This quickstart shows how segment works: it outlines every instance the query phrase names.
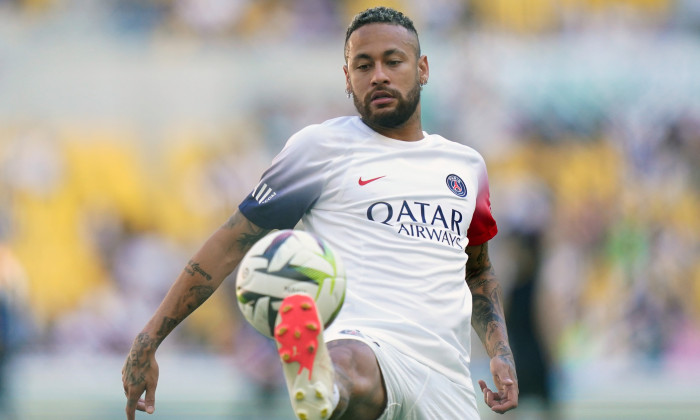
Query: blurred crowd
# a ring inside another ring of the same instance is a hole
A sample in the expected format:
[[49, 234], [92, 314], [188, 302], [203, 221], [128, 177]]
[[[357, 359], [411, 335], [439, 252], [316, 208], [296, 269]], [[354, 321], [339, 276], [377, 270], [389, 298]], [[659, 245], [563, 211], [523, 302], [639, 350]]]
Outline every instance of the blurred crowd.
[[408, 13], [422, 30], [450, 34], [463, 31], [466, 26], [477, 28], [497, 28], [520, 33], [547, 33], [576, 30], [593, 22], [599, 22], [610, 17], [630, 19], [644, 26], [669, 27], [697, 30], [700, 8], [694, 0], [437, 0], [429, 2], [418, 0], [388, 0], [381, 2], [369, 0], [111, 0], [100, 2], [84, 0], [1, 0], [0, 6], [10, 9], [14, 13], [44, 17], [48, 15], [87, 14], [93, 19], [104, 19], [106, 30], [114, 30], [128, 35], [161, 34], [184, 34], [199, 38], [213, 37], [255, 39], [263, 38], [274, 39], [316, 38], [321, 34], [343, 31], [354, 14], [369, 7], [381, 5], [397, 8]]
[[[425, 129], [477, 148], [486, 158], [491, 181], [492, 203], [501, 232], [492, 245], [508, 303], [528, 320], [513, 335], [528, 334], [539, 342], [539, 357], [562, 365], [610, 358], [679, 370], [700, 352], [700, 63], [700, 3], [690, 0], [399, 0], [382, 2], [414, 16], [427, 55], [439, 58], [424, 92]], [[62, 98], [45, 98], [56, 104], [55, 115], [43, 108], [34, 113], [32, 100], [22, 97], [0, 97], [0, 353], [14, 346], [37, 351], [125, 352], [189, 257], [214, 229], [224, 223], [289, 135], [304, 125], [354, 111], [342, 96], [342, 77], [338, 74], [336, 86], [310, 99], [293, 81], [279, 81], [279, 96], [262, 96], [227, 114], [236, 94], [221, 88], [222, 119], [171, 120], [167, 126], [128, 118], [129, 111], [95, 102], [94, 108], [109, 108], [109, 118], [60, 117]], [[306, 67], [312, 67], [316, 49], [340, 55], [344, 30], [353, 14], [378, 2], [331, 0], [115, 0], [100, 2], [77, 0], [0, 0], [0, 22], [13, 22], [14, 37], [0, 40], [0, 78], [3, 52], [47, 35], [36, 28], [51, 27], [57, 36], [72, 29], [60, 23], [79, 18], [94, 21], [112, 39], [106, 49], [159, 39], [211, 49], [232, 69], [252, 53], [239, 45], [248, 41], [280, 53], [295, 49]], [[226, 287], [182, 325], [165, 346], [238, 353], [253, 367], [256, 353], [237, 313], [230, 281]], [[185, 71], [178, 82], [183, 92], [191, 91]], [[274, 374], [255, 369], [264, 384]], [[265, 84], [248, 72], [251, 83]]]

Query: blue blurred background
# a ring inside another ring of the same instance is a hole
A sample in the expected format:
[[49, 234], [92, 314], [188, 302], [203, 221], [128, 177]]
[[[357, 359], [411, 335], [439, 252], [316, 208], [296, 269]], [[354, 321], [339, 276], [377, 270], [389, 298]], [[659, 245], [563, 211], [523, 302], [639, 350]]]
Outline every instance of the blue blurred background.
[[[343, 45], [345, 28], [355, 13], [378, 4], [396, 7], [414, 19], [431, 66], [430, 82], [423, 90], [424, 128], [476, 148], [485, 156], [490, 173], [492, 202], [501, 232], [492, 243], [493, 262], [504, 285], [511, 339], [518, 362], [522, 407], [498, 419], [698, 419], [700, 405], [700, 2], [692, 0], [400, 0], [386, 2], [325, 0], [0, 0], [0, 419], [122, 419], [125, 401], [119, 373], [128, 348], [192, 253], [229, 216], [288, 137], [303, 126], [355, 111], [344, 94]], [[161, 371], [155, 419], [291, 419], [271, 343], [252, 333], [239, 320], [230, 282], [174, 332], [159, 350]], [[488, 362], [476, 337], [473, 361], [474, 379], [489, 379]], [[494, 418], [479, 401], [485, 419]]]

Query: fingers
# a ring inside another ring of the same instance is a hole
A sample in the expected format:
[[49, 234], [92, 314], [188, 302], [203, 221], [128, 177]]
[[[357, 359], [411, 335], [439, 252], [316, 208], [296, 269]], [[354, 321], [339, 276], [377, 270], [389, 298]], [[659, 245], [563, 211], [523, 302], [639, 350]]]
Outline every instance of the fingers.
[[141, 394], [143, 393], [143, 388], [140, 390], [134, 387], [127, 384], [127, 380], [123, 376], [123, 383], [124, 393], [126, 397], [127, 401], [125, 411], [127, 420], [135, 420], [135, 411], [137, 408]]
[[134, 399], [127, 397], [126, 412], [126, 416], [127, 420], [135, 420], [135, 412], [137, 405], [137, 399]]
[[134, 420], [136, 410], [152, 414], [155, 410], [155, 386], [147, 388], [145, 398], [140, 398], [140, 394], [144, 391], [135, 391], [130, 397], [129, 392], [125, 386], [125, 393], [127, 397], [126, 412], [127, 420]]
[[150, 414], [154, 413], [154, 403], [149, 406], [145, 399], [138, 399], [134, 404], [130, 401], [127, 402], [126, 410], [127, 418], [129, 420], [135, 420], [135, 414], [136, 410]]
[[155, 409], [155, 391], [156, 387], [155, 385], [151, 385], [146, 387], [145, 402], [145, 411], [149, 414], [153, 414], [153, 413]]
[[[138, 411], [147, 412], [147, 407], [146, 403], [144, 399], [139, 399], [136, 408]], [[153, 413], [148, 413], [151, 414]]]
[[483, 392], [484, 396], [484, 400], [487, 405], [487, 406], [491, 407], [494, 403], [494, 398], [495, 394], [488, 387], [484, 380], [479, 380], [478, 382], [482, 392]]
[[499, 396], [494, 400], [492, 405], [488, 406], [496, 413], [502, 414], [517, 407], [518, 403], [517, 402], [517, 396], [513, 399], [511, 395], [504, 396]]
[[490, 408], [494, 411], [494, 412], [499, 414], [503, 414], [517, 407], [517, 404], [515, 404], [511, 402], [501, 404], [497, 404]]
[[135, 386], [130, 387], [125, 384], [124, 389], [125, 395], [127, 399], [126, 408], [126, 414], [127, 420], [135, 420], [135, 410], [146, 411], [146, 404], [144, 399], [140, 398], [144, 391], [144, 386]]
[[491, 391], [483, 380], [478, 381], [480, 387], [484, 395], [484, 400], [487, 406], [497, 413], [502, 414], [517, 407], [518, 403], [518, 393], [514, 381], [507, 379], [511, 383], [505, 383], [503, 390], [497, 393]]

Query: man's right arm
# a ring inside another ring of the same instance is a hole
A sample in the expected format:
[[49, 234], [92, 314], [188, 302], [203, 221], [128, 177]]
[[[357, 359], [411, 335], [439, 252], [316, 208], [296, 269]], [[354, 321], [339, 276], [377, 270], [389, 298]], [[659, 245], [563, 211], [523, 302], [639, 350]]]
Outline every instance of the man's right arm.
[[[237, 211], [234, 215], [209, 238], [187, 264], [170, 289], [154, 314], [134, 341], [122, 371], [122, 378], [127, 401], [126, 411], [128, 420], [134, 420], [136, 409], [150, 413], [154, 410], [155, 398], [155, 390], [158, 378], [158, 367], [154, 357], [156, 349], [175, 327], [204, 302], [219, 287], [222, 282], [235, 268], [252, 245], [270, 231], [257, 226]], [[138, 400], [145, 390], [145, 400]]]

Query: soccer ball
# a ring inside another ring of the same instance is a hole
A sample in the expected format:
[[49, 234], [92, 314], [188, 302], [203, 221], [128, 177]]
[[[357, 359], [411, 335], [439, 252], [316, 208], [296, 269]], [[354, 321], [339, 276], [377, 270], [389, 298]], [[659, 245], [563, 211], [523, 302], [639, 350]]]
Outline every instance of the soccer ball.
[[267, 337], [272, 337], [278, 311], [282, 300], [290, 294], [304, 293], [314, 297], [321, 320], [326, 328], [334, 320], [341, 308], [345, 298], [346, 280], [343, 266], [339, 256], [320, 238], [308, 232], [288, 229], [272, 232], [256, 242], [246, 254], [239, 265], [236, 281], [236, 292], [239, 308], [246, 319], [254, 328]]

